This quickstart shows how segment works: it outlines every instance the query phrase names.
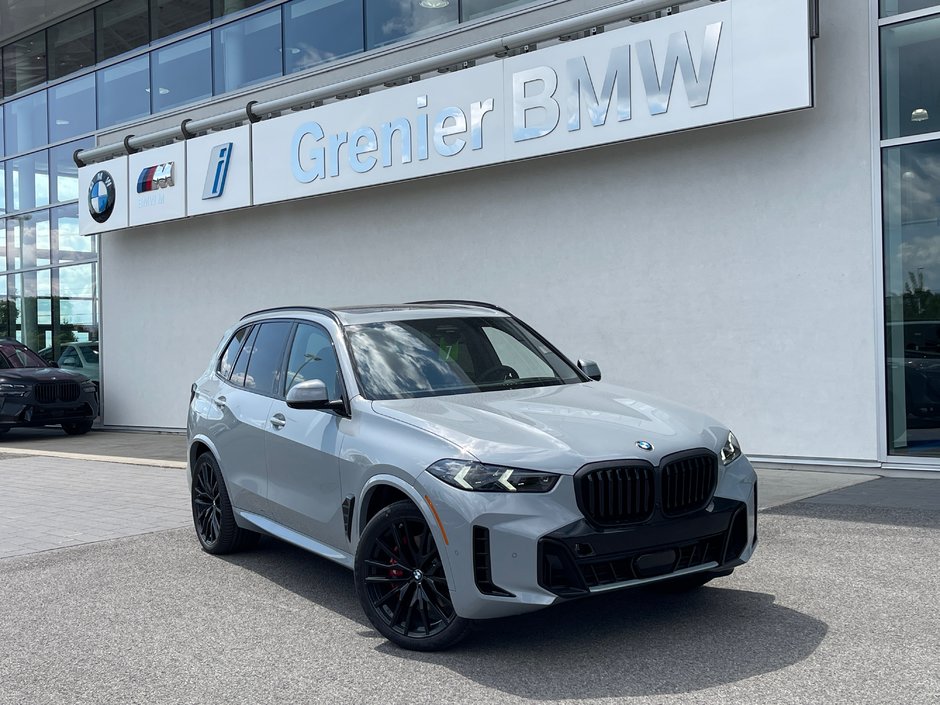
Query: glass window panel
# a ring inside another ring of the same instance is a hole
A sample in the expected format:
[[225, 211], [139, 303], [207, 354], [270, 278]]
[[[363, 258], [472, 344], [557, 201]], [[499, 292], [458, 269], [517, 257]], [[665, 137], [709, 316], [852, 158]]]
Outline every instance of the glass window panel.
[[935, 141], [882, 150], [885, 259], [885, 302], [889, 452], [896, 454], [940, 455], [940, 198], [940, 142]]
[[97, 236], [83, 236], [79, 234], [79, 222], [78, 203], [52, 209], [51, 214], [51, 232], [55, 263], [62, 264], [86, 261], [95, 259], [97, 242]]
[[89, 74], [48, 89], [49, 113], [49, 141], [54, 143], [77, 135], [96, 131], [95, 75]]
[[[7, 259], [6, 254], [7, 250], [6, 243], [6, 232], [7, 224], [5, 220], [0, 219], [0, 269], [5, 271], [7, 268]], [[4, 277], [0, 277], [0, 281], [5, 281]], [[0, 336], [4, 335], [3, 334], [2, 330], [0, 330]]]
[[286, 72], [290, 73], [302, 70], [333, 59], [364, 51], [362, 28], [363, 24], [362, 3], [358, 0], [296, 0], [284, 5], [284, 51]]
[[93, 137], [81, 139], [51, 149], [49, 155], [50, 179], [50, 203], [59, 203], [78, 199], [78, 168], [74, 162], [73, 155], [76, 149], [91, 149], [96, 145]]
[[4, 144], [5, 146], [5, 140], [3, 132], [3, 111], [4, 110], [0, 109], [0, 158], [5, 154]]
[[149, 0], [111, 0], [95, 9], [97, 48], [98, 60], [102, 61], [148, 44], [150, 40], [149, 29]]
[[100, 129], [149, 115], [150, 111], [149, 64], [149, 54], [133, 59], [96, 72], [97, 88], [98, 123]]
[[883, 139], [940, 131], [940, 16], [881, 28], [881, 63], [882, 129]]
[[3, 215], [6, 211], [6, 199], [5, 176], [5, 165], [0, 162], [0, 215]]
[[458, 5], [456, 1], [446, 2], [442, 0], [423, 0], [417, 3], [410, 0], [365, 0], [367, 49], [385, 45], [431, 29], [456, 24], [458, 17]]
[[45, 30], [3, 46], [2, 53], [4, 79], [3, 83], [4, 95], [9, 96], [42, 83], [46, 81], [46, 39]]
[[152, 33], [154, 39], [164, 38], [176, 33], [209, 21], [211, 17], [209, 0], [152, 0], [151, 5]]
[[880, 17], [887, 17], [936, 6], [940, 6], [939, 0], [880, 0]]
[[274, 394], [280, 389], [283, 382], [281, 377], [283, 359], [288, 337], [291, 331], [293, 323], [288, 322], [271, 322], [261, 324], [260, 330], [252, 348], [246, 376], [244, 382], [244, 387], [269, 395]]
[[14, 336], [13, 323], [15, 319], [15, 314], [11, 318], [12, 308], [12, 302], [9, 300], [7, 276], [0, 276], [0, 337], [10, 337]]
[[254, 6], [265, 0], [213, 0], [212, 4], [213, 12], [213, 17], [220, 17], [232, 13]]
[[209, 97], [212, 93], [211, 53], [210, 49], [211, 41], [209, 32], [152, 52], [152, 69], [151, 94], [154, 113]]
[[219, 94], [281, 75], [281, 14], [279, 9], [273, 9], [238, 21], [213, 31], [213, 43], [215, 79], [215, 92]]
[[14, 154], [27, 151], [48, 144], [47, 119], [47, 98], [45, 90], [7, 103], [3, 106], [6, 149], [6, 154]]
[[19, 340], [35, 351], [43, 349], [51, 340], [52, 270], [27, 272], [9, 277], [8, 316], [13, 322], [11, 333]]
[[58, 278], [58, 294], [53, 311], [57, 311], [56, 343], [60, 345], [71, 342], [97, 341], [99, 329], [98, 306], [97, 265], [92, 263], [62, 267], [56, 270]]
[[94, 14], [91, 10], [49, 27], [47, 32], [48, 50], [48, 66], [49, 80], [60, 78], [80, 69], [94, 65], [95, 61]]
[[8, 218], [7, 223], [7, 243], [10, 256], [8, 264], [12, 265], [11, 269], [18, 269], [51, 265], [51, 237], [48, 211], [39, 211]]
[[461, 12], [461, 21], [467, 21], [515, 7], [531, 2], [531, 0], [516, 0], [512, 1], [502, 0], [462, 0], [460, 4]]
[[48, 152], [44, 150], [38, 152], [7, 160], [5, 164], [5, 174], [7, 197], [7, 208], [9, 212], [14, 212], [49, 205], [49, 173]]

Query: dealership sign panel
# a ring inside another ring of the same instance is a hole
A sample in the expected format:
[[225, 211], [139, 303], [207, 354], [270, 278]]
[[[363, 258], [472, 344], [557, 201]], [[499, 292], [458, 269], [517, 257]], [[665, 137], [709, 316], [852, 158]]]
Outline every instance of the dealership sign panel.
[[[180, 144], [131, 155], [126, 177], [133, 194], [115, 194], [129, 205], [127, 221], [103, 219], [101, 214], [82, 214], [83, 234], [181, 217], [312, 196], [569, 151], [810, 107], [812, 103], [812, 71], [807, 0], [731, 0], [430, 79], [212, 134]], [[100, 203], [103, 186], [91, 183], [104, 164], [80, 169], [80, 187], [89, 190], [89, 209]]]

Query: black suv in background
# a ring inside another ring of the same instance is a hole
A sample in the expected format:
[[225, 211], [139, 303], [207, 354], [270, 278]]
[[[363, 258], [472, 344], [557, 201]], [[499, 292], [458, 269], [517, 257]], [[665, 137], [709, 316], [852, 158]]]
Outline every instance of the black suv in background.
[[88, 377], [82, 374], [58, 368], [18, 341], [3, 337], [0, 341], [0, 434], [6, 433], [10, 428], [21, 426], [31, 427], [61, 425], [66, 434], [75, 435], [88, 433], [98, 413], [97, 387]]

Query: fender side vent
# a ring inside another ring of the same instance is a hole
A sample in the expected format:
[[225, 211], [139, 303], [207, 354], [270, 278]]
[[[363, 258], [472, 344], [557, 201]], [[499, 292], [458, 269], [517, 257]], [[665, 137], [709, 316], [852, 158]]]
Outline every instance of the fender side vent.
[[473, 567], [475, 583], [481, 594], [508, 597], [515, 597], [515, 595], [495, 585], [492, 581], [492, 576], [490, 554], [490, 545], [489, 528], [473, 526]]
[[355, 504], [355, 495], [347, 495], [342, 503], [342, 509], [345, 533], [348, 541], [351, 537], [351, 531], [353, 511]]

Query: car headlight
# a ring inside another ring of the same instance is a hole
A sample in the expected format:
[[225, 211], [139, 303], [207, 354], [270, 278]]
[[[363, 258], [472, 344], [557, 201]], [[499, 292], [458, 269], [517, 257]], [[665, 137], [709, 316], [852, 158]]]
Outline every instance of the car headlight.
[[722, 464], [726, 466], [741, 456], [742, 452], [741, 448], [736, 438], [733, 433], [729, 431], [727, 439], [721, 449], [720, 456]]
[[426, 470], [439, 479], [456, 488], [468, 491], [493, 492], [548, 492], [554, 487], [560, 476], [552, 473], [490, 465], [468, 460], [446, 459], [435, 462]]
[[81, 389], [86, 392], [97, 392], [97, 386], [91, 381], [86, 381], [81, 384]]
[[0, 383], [0, 395], [5, 396], [24, 396], [29, 386], [21, 384], [5, 383]]

